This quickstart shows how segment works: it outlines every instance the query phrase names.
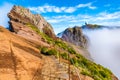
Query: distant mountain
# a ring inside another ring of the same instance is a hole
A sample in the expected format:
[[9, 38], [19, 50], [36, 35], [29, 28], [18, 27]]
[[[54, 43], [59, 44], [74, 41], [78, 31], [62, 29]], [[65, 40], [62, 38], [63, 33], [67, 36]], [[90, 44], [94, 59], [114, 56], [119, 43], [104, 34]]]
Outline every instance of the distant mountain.
[[[0, 80], [60, 80], [70, 80], [68, 79], [75, 80], [118, 80], [112, 72], [106, 68], [100, 65], [93, 62], [90, 58], [89, 53], [85, 47], [86, 43], [87, 43], [86, 39], [82, 33], [82, 31], [80, 27], [69, 28], [64, 31], [63, 36], [67, 40], [65, 41], [60, 38], [57, 38], [55, 35], [51, 25], [45, 20], [42, 16], [33, 14], [27, 9], [20, 6], [14, 6], [10, 12], [9, 12], [8, 16], [10, 19], [9, 23], [10, 25], [10, 31], [0, 26]], [[69, 38], [71, 42], [66, 42]]]
[[80, 27], [83, 29], [94, 29], [92, 30], [97, 29], [101, 29], [105, 28], [110, 29], [114, 29], [118, 28], [116, 29], [120, 28], [120, 26], [107, 26], [94, 24], [90, 24], [84, 23], [86, 24]]
[[86, 24], [80, 27], [83, 29], [97, 29], [105, 27], [106, 26], [103, 26], [95, 24], [90, 24], [84, 23]]
[[82, 31], [81, 27], [77, 26], [76, 26], [72, 28], [68, 28], [64, 31], [58, 34], [58, 36], [59, 36], [64, 40], [71, 43], [75, 44], [77, 46], [86, 47], [87, 45], [87, 40], [83, 34]]

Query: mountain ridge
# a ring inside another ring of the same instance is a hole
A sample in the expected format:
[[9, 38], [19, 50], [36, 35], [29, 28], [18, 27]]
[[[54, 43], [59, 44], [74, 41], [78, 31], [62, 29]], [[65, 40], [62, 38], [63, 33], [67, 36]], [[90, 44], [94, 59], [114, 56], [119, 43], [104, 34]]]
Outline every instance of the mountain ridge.
[[[29, 12], [26, 8], [24, 11], [23, 7], [18, 6], [14, 6], [13, 8], [8, 15], [10, 19], [10, 27], [12, 28], [12, 32], [9, 31], [1, 27], [0, 28], [0, 42], [1, 40], [0, 47], [0, 73], [0, 80], [9, 80], [7, 79], [16, 80], [46, 80], [53, 79], [53, 80], [57, 78], [59, 80], [61, 77], [63, 80], [67, 80], [70, 78], [73, 80], [79, 80], [79, 75], [82, 80], [100, 80], [98, 79], [107, 80], [118, 80], [111, 71], [106, 68], [105, 68], [100, 65], [95, 63], [90, 60], [86, 59], [82, 54], [86, 54], [85, 53], [82, 48], [80, 49], [79, 47], [80, 52], [75, 48], [76, 46], [60, 39], [61, 38], [56, 38], [56, 37], [52, 31], [53, 30], [47, 29], [51, 26], [45, 26], [41, 25], [46, 28], [44, 29], [46, 30], [40, 29], [38, 27], [42, 28], [39, 26], [35, 25], [32, 21], [25, 17], [23, 13], [27, 11]], [[40, 23], [42, 25], [44, 21]], [[17, 9], [19, 13], [17, 13]], [[74, 67], [78, 69], [74, 69], [74, 68]], [[10, 63], [6, 63], [9, 62], [10, 60]], [[29, 14], [32, 15], [32, 13]], [[46, 20], [45, 23], [47, 23]], [[21, 12], [22, 9], [22, 14]]]

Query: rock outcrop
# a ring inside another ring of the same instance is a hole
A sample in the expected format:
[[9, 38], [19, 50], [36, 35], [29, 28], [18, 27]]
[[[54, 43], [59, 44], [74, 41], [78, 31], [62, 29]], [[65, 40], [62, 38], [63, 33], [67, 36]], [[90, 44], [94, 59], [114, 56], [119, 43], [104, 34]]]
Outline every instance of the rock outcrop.
[[82, 29], [80, 27], [76, 26], [72, 28], [67, 28], [66, 30], [61, 33], [58, 34], [59, 38], [60, 37], [64, 40], [70, 43], [70, 44], [75, 50], [86, 58], [92, 61], [93, 61], [93, 60], [89, 52], [88, 52], [86, 48], [87, 46], [87, 42], [88, 42], [86, 37], [85, 36], [84, 34], [83, 36]]
[[[55, 38], [55, 35], [52, 27], [41, 15], [37, 14], [32, 14], [29, 10], [29, 9], [24, 8], [20, 6], [13, 6], [13, 7], [9, 14], [8, 15], [9, 19], [10, 18], [9, 24], [10, 22], [10, 27], [11, 31], [15, 32], [15, 33], [23, 36], [24, 35], [26, 36], [24, 37], [32, 36], [36, 34], [32, 32], [32, 31], [28, 28], [32, 26], [32, 28], [36, 28], [40, 30], [39, 31], [44, 33], [48, 35], [50, 37]], [[27, 33], [28, 35], [28, 36], [26, 35]]]
[[63, 33], [61, 38], [66, 41], [74, 44], [77, 46], [86, 47], [87, 45], [87, 40], [83, 34], [81, 28], [77, 26], [76, 26], [72, 28], [67, 28]]

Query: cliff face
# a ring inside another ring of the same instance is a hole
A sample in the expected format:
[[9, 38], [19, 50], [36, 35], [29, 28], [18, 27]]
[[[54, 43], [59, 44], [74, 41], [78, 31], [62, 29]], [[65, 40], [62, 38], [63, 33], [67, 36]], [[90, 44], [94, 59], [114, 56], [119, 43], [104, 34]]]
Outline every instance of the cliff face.
[[83, 34], [81, 28], [76, 26], [73, 28], [68, 28], [64, 31], [62, 35], [62, 39], [68, 42], [75, 44], [77, 46], [86, 47], [87, 45], [87, 40]]
[[[22, 35], [20, 34], [24, 35], [23, 34], [25, 35], [29, 33], [29, 36], [31, 36], [35, 34], [35, 33], [30, 34], [30, 32], [32, 32], [29, 28], [28, 30], [28, 26], [32, 26], [37, 28], [42, 32], [46, 34], [50, 37], [55, 38], [55, 35], [53, 29], [49, 23], [40, 15], [36, 14], [32, 14], [29, 10], [29, 9], [24, 8], [20, 6], [14, 6], [8, 15], [9, 19], [10, 17], [10, 21], [9, 24], [10, 22], [11, 31], [15, 32], [16, 33]], [[22, 28], [22, 32], [21, 30]]]

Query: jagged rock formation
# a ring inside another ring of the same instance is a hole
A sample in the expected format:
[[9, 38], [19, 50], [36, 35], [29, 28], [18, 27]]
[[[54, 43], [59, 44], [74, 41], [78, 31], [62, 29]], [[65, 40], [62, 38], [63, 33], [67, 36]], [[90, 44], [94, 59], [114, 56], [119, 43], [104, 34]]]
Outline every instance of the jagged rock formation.
[[10, 22], [11, 31], [12, 31], [16, 33], [23, 36], [24, 34], [26, 36], [28, 33], [28, 36], [32, 36], [36, 34], [34, 33], [30, 30], [29, 31], [28, 26], [32, 26], [34, 29], [34, 27], [38, 28], [41, 32], [43, 32], [49, 36], [50, 37], [55, 38], [55, 35], [52, 27], [51, 26], [41, 15], [37, 14], [32, 14], [29, 10], [29, 9], [24, 8], [20, 6], [14, 6], [8, 15], [9, 19], [10, 17], [10, 21], [9, 24]]
[[[86, 47], [87, 47], [87, 42], [88, 42], [86, 37], [85, 37], [85, 35], [83, 35], [82, 30], [80, 27], [76, 26], [72, 28], [68, 28], [64, 31], [63, 32], [58, 34], [59, 37], [61, 37], [62, 39], [70, 43], [71, 46], [72, 45], [75, 50], [77, 51], [86, 58], [90, 60], [94, 60], [91, 57], [90, 53], [86, 50]], [[74, 44], [73, 46], [72, 44]], [[72, 43], [72, 44], [71, 43]], [[75, 46], [74, 45], [75, 45]], [[82, 48], [82, 49], [81, 49]]]
[[87, 40], [83, 34], [81, 28], [77, 26], [76, 26], [72, 28], [67, 28], [63, 33], [61, 38], [66, 41], [74, 44], [77, 46], [86, 47], [87, 45]]

